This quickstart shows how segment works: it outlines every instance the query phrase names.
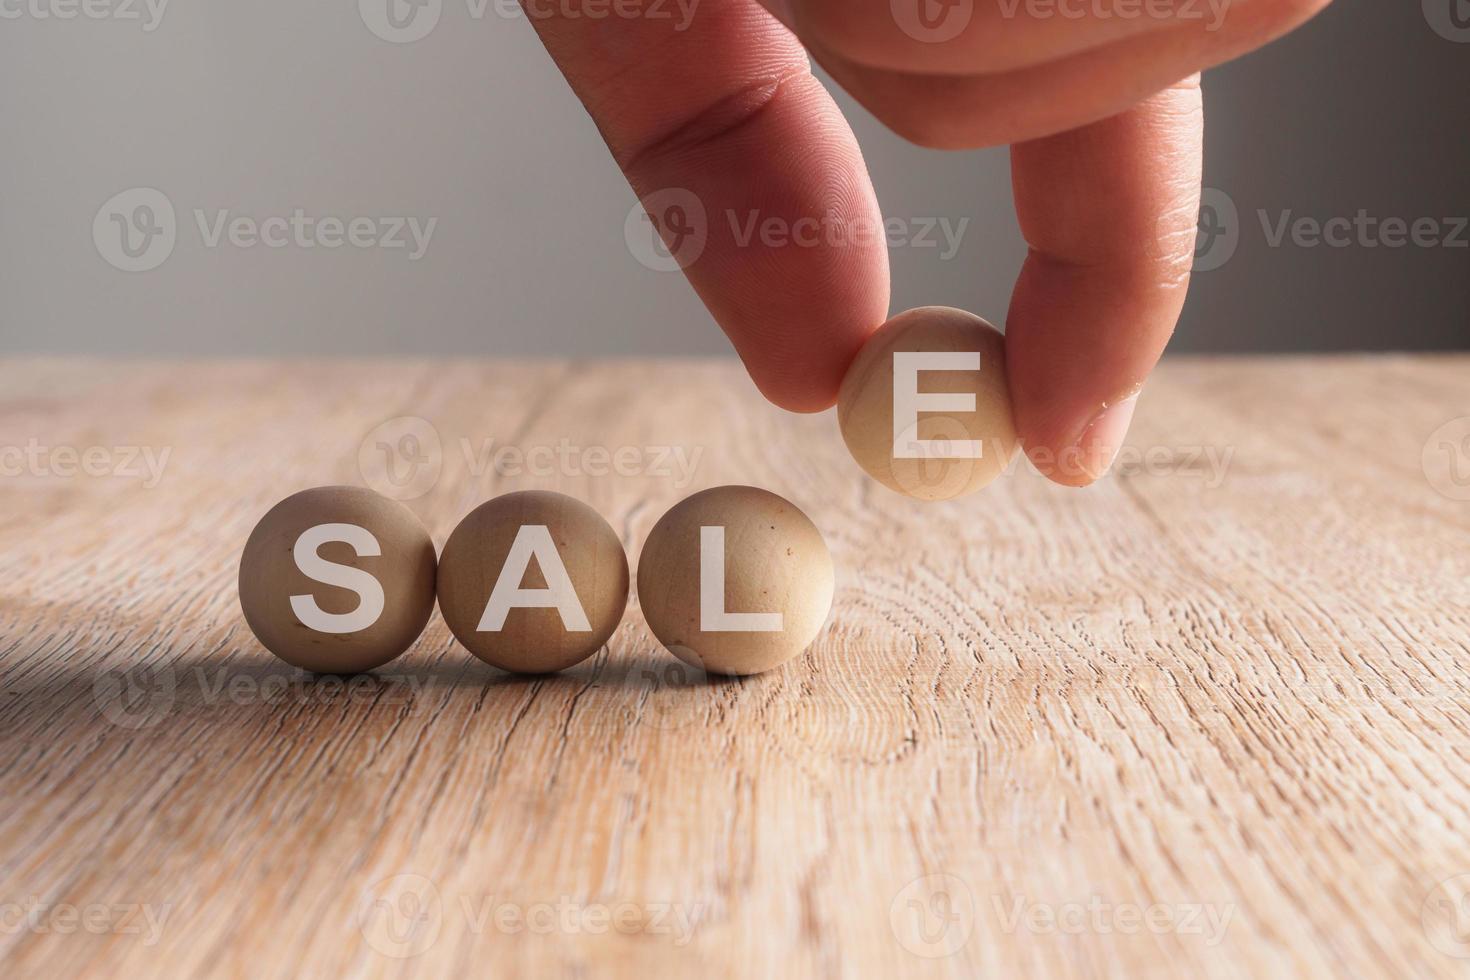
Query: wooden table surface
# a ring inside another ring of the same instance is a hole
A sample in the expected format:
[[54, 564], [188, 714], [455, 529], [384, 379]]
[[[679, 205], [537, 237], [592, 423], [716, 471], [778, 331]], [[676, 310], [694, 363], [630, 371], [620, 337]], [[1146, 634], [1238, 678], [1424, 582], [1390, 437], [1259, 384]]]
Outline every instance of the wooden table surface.
[[[908, 503], [866, 480], [846, 456], [833, 416], [792, 417], [765, 404], [733, 363], [294, 362], [290, 364], [4, 361], [0, 376], [0, 975], [23, 976], [890, 976], [1463, 975], [1470, 961], [1470, 357], [1168, 361], [1145, 393], [1121, 471], [1087, 492], [1052, 487], [1022, 465], [979, 496], [947, 505]], [[591, 661], [555, 677], [515, 678], [476, 662], [455, 645], [437, 614], [411, 654], [364, 680], [314, 679], [275, 662], [240, 618], [234, 577], [246, 533], [275, 500], [309, 485], [365, 482], [406, 494], [439, 543], [476, 503], [509, 489], [551, 487], [588, 500], [619, 530], [631, 557], [664, 508], [703, 486], [748, 482], [789, 496], [824, 530], [839, 569], [831, 624], [808, 654], [775, 673], [737, 681], [683, 677], [650, 638], [634, 603], [612, 642]]]

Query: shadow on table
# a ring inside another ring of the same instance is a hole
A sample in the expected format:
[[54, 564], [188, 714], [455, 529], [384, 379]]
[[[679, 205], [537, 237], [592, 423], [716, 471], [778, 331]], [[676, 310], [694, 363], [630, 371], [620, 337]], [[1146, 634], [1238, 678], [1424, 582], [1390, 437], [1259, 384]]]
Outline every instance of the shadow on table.
[[329, 719], [336, 723], [369, 723], [375, 718], [444, 711], [471, 703], [483, 713], [503, 702], [523, 713], [535, 701], [568, 704], [594, 691], [596, 708], [606, 717], [626, 716], [627, 724], [651, 723], [667, 728], [694, 709], [701, 710], [753, 681], [707, 675], [661, 651], [623, 651], [615, 643], [585, 662], [558, 674], [514, 675], [486, 665], [455, 646], [415, 650], [399, 660], [362, 675], [325, 675], [293, 668], [256, 649], [212, 657], [153, 648], [148, 661], [134, 666], [116, 666], [116, 656], [84, 648], [52, 652], [34, 663], [8, 663], [0, 673], [0, 747], [14, 751], [28, 744], [93, 741], [103, 738], [158, 733], [175, 737], [181, 725], [212, 731], [222, 726], [277, 727]]

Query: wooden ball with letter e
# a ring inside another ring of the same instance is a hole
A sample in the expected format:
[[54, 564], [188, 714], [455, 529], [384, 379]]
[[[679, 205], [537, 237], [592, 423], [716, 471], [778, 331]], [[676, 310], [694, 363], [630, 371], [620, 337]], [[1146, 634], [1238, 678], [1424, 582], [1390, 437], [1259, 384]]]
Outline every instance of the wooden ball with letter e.
[[1006, 470], [1018, 447], [1006, 375], [1003, 335], [983, 319], [956, 309], [930, 307], [908, 311], [886, 322], [867, 342], [846, 373], [839, 395], [838, 414], [843, 438], [856, 462], [872, 477], [896, 492], [928, 502], [958, 498], [981, 490]]

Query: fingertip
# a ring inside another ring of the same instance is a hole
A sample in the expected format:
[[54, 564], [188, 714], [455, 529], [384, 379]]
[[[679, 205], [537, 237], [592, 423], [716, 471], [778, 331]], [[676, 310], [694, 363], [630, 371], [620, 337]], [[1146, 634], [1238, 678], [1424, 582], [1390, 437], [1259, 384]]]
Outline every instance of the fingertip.
[[[765, 398], [778, 407], [797, 414], [820, 413], [834, 406], [846, 371], [871, 333], [882, 323], [882, 316], [876, 316], [871, 323], [855, 319], [845, 324], [811, 325], [800, 331], [792, 330], [796, 344], [763, 340], [747, 331], [726, 329], [728, 335], [739, 338], [737, 350], [752, 381]], [[821, 336], [825, 342], [815, 347], [804, 341], [811, 336]]]
[[1103, 405], [1075, 432], [1055, 431], [1021, 432], [1027, 456], [1034, 469], [1055, 483], [1072, 488], [1085, 488], [1107, 476], [1125, 443], [1136, 409], [1138, 396], [1136, 392]]
[[836, 404], [838, 390], [834, 388], [801, 387], [782, 382], [767, 382], [763, 383], [752, 375], [757, 387], [765, 398], [778, 408], [797, 414], [816, 414], [826, 411]]

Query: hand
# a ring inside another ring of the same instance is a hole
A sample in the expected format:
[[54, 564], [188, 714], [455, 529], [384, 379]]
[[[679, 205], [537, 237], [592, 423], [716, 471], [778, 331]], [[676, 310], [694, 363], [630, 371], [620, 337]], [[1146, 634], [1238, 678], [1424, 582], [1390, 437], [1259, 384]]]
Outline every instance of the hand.
[[[1064, 485], [1086, 485], [1106, 472], [1126, 432], [1137, 394], [1176, 326], [1193, 264], [1204, 128], [1197, 73], [1275, 39], [1325, 7], [1329, 0], [697, 0], [613, 0], [522, 0], [538, 33], [594, 119], [639, 198], [674, 187], [692, 192], [706, 211], [708, 240], [686, 274], [769, 400], [794, 411], [819, 411], [833, 404], [844, 371], [868, 335], [889, 316], [889, 273], [878, 205], [853, 132], [810, 68], [807, 51], [859, 101], [896, 132], [924, 146], [955, 149], [1011, 144], [1015, 209], [1030, 249], [1006, 319], [1008, 369], [1018, 431], [1037, 467]], [[802, 218], [874, 233], [807, 248], [741, 234], [741, 227], [770, 217], [793, 229]], [[596, 2], [604, 15], [586, 17], [580, 6]]]

